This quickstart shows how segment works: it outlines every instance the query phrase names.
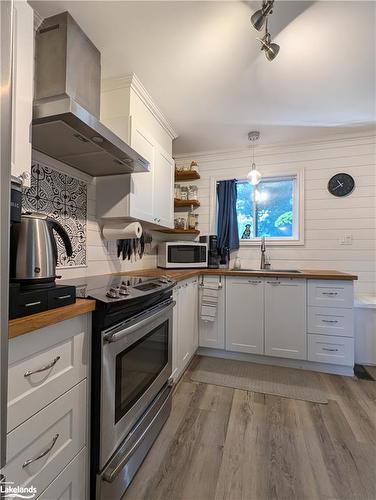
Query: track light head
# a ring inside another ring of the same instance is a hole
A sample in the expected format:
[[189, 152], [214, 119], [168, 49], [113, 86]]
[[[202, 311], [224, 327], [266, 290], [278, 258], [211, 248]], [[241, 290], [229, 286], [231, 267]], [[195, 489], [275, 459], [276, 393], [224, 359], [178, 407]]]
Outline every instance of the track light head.
[[254, 27], [257, 31], [261, 31], [266, 21], [267, 17], [272, 10], [274, 2], [274, 0], [264, 0], [263, 4], [261, 9], [257, 10], [251, 17], [251, 22]]
[[263, 38], [259, 38], [258, 40], [262, 43], [261, 51], [262, 49], [265, 53], [266, 58], [270, 61], [274, 60], [277, 55], [278, 55], [280, 49], [279, 45], [271, 41], [271, 37], [270, 33], [266, 32]]

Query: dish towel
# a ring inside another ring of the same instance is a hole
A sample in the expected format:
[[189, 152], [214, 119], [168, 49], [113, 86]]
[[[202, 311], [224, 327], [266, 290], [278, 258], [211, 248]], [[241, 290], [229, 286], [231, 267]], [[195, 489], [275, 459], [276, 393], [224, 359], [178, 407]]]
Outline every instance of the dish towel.
[[210, 283], [205, 283], [202, 289], [201, 302], [201, 320], [206, 321], [214, 322], [216, 318], [217, 313], [218, 297], [218, 285]]

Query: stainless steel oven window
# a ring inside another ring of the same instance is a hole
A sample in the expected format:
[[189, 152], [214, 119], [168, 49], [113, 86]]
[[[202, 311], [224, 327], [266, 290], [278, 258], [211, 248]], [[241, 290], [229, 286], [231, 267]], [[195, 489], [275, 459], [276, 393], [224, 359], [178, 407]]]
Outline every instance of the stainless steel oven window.
[[145, 336], [116, 356], [115, 401], [115, 423], [117, 423], [129, 410], [153, 382], [167, 365], [168, 361], [168, 320], [155, 328]]

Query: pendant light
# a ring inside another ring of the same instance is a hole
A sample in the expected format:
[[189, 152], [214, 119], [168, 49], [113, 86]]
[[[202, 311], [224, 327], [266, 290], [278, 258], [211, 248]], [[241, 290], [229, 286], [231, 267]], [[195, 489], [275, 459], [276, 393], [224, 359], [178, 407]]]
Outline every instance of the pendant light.
[[262, 176], [260, 172], [256, 169], [256, 166], [254, 158], [255, 142], [259, 139], [260, 135], [260, 131], [252, 131], [248, 133], [248, 138], [251, 144], [252, 150], [252, 162], [251, 169], [248, 174], [247, 177], [248, 181], [253, 185], [257, 185], [260, 181]]

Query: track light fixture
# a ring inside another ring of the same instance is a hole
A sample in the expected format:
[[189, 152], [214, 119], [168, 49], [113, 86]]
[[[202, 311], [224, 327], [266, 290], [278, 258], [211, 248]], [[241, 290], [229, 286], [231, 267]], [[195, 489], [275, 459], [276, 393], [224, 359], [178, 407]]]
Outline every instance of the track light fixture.
[[261, 48], [265, 53], [266, 58], [271, 61], [276, 57], [279, 52], [280, 48], [278, 44], [272, 42], [270, 33], [268, 31], [268, 15], [272, 13], [273, 11], [274, 0], [263, 0], [262, 8], [254, 13], [251, 18], [252, 25], [260, 32], [265, 23], [265, 35], [261, 38], [256, 39], [261, 42]]
[[254, 154], [255, 142], [259, 139], [260, 135], [260, 131], [252, 131], [248, 133], [248, 138], [252, 146], [252, 162], [251, 169], [248, 174], [247, 177], [248, 181], [253, 185], [257, 185], [260, 181], [262, 176], [260, 172], [256, 169], [256, 166], [254, 158]]
[[273, 12], [272, 11], [273, 5], [274, 4], [274, 0], [264, 0], [262, 6], [262, 8], [258, 10], [251, 16], [251, 20], [252, 24], [257, 31], [261, 31], [261, 30], [265, 23], [268, 15]]

